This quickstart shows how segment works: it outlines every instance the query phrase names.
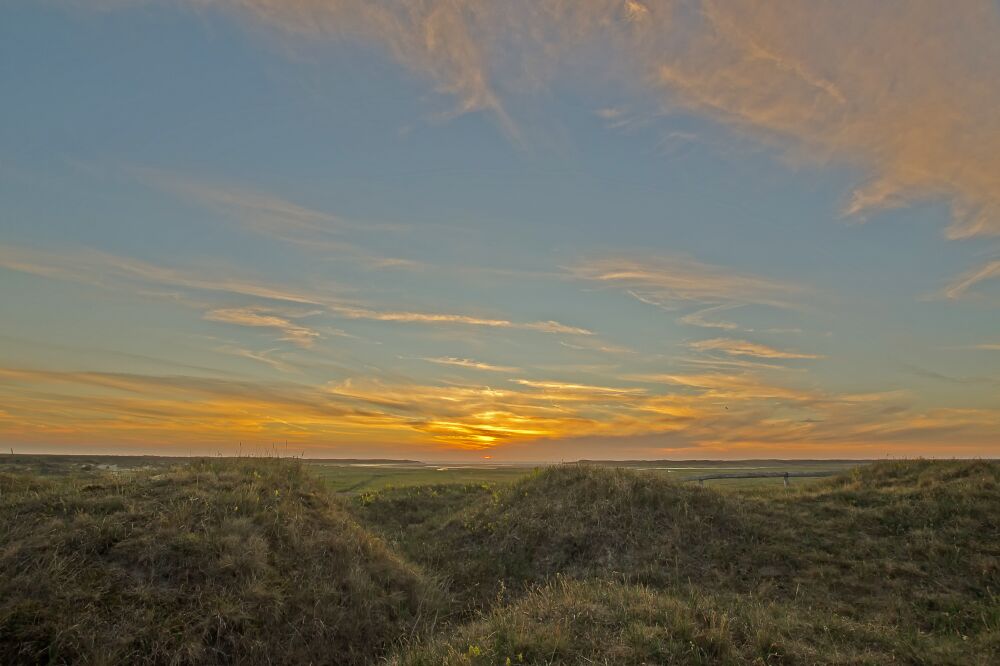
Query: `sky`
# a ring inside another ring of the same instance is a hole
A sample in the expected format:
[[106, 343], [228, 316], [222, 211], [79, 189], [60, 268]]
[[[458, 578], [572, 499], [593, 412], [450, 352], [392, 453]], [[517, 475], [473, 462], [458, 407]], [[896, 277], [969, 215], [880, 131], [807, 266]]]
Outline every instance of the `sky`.
[[1000, 2], [919, 0], [780, 2], [637, 0], [338, 0], [7, 0], [0, 12], [0, 444], [16, 452], [208, 455], [275, 451], [317, 457], [495, 460], [975, 457], [1000, 453]]

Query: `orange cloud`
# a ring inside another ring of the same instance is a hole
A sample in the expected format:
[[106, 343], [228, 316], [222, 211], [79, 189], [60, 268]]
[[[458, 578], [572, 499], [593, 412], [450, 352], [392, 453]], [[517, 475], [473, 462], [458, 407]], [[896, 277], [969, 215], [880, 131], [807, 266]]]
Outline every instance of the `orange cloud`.
[[[929, 0], [782, 2], [649, 0], [539, 0], [535, 2], [485, 2], [473, 0], [398, 0], [381, 4], [356, 0], [189, 0], [194, 4], [242, 12], [284, 32], [309, 37], [362, 39], [380, 42], [400, 63], [431, 79], [440, 91], [457, 97], [460, 111], [490, 110], [510, 132], [517, 133], [503, 106], [499, 88], [525, 90], [556, 78], [562, 66], [583, 48], [603, 49], [609, 74], [631, 82], [634, 90], [658, 95], [668, 105], [700, 112], [786, 150], [790, 157], [820, 162], [838, 161], [859, 166], [870, 174], [868, 182], [856, 189], [843, 209], [850, 216], [927, 197], [944, 197], [951, 201], [953, 218], [948, 233], [954, 238], [1000, 233], [1000, 120], [994, 110], [1000, 105], [1000, 86], [995, 84], [1000, 53], [1000, 10], [988, 0], [947, 3]], [[616, 106], [607, 115], [620, 115]]]
[[746, 356], [767, 359], [817, 359], [822, 357], [818, 355], [776, 349], [767, 345], [741, 340], [722, 338], [715, 338], [688, 343], [688, 347], [697, 351], [716, 351], [735, 356]]
[[[695, 455], [735, 455], [749, 450], [817, 455], [842, 455], [845, 451], [899, 446], [908, 449], [950, 436], [961, 437], [967, 450], [989, 451], [1000, 423], [1000, 411], [987, 409], [921, 408], [908, 404], [905, 393], [840, 395], [773, 384], [749, 373], [656, 374], [626, 378], [647, 388], [595, 386], [567, 382], [520, 380], [510, 389], [468, 385], [431, 385], [402, 381], [388, 383], [371, 379], [348, 379], [324, 387], [293, 382], [257, 382], [194, 376], [55, 371], [0, 367], [0, 435], [4, 441], [52, 445], [82, 443], [146, 446], [153, 440], [167, 447], [232, 448], [236, 442], [288, 441], [297, 447], [342, 455], [348, 444], [368, 450], [421, 451], [439, 456], [461, 450], [531, 451], [532, 441], [547, 451], [544, 442], [582, 438], [614, 438], [619, 443], [658, 437]], [[643, 455], [663, 455], [654, 448]]]
[[680, 257], [666, 258], [615, 257], [598, 259], [578, 264], [569, 269], [572, 275], [579, 279], [603, 283], [621, 288], [637, 299], [666, 309], [686, 302], [723, 304], [730, 307], [740, 304], [761, 304], [779, 306], [787, 306], [791, 297], [802, 290], [798, 287], [749, 274], [735, 272], [724, 268]]
[[[481, 317], [464, 314], [381, 310], [346, 302], [335, 294], [286, 285], [270, 285], [248, 279], [241, 280], [210, 270], [178, 270], [92, 250], [80, 250], [69, 252], [49, 252], [8, 245], [0, 245], [0, 268], [56, 279], [88, 284], [102, 288], [140, 292], [148, 295], [150, 287], [188, 290], [283, 302], [296, 305], [319, 306], [331, 314], [349, 319], [434, 325], [451, 325], [531, 331], [549, 334], [588, 336], [594, 334], [586, 329], [551, 321], [517, 322], [505, 319]], [[240, 309], [217, 309], [200, 302], [186, 304], [221, 312], [232, 324], [239, 315], [244, 325], [269, 326], [275, 328], [294, 326], [271, 319], [265, 324], [261, 314], [255, 317], [248, 314], [251, 310], [260, 310], [258, 306]], [[310, 337], [304, 330], [292, 336], [299, 344]], [[175, 292], [169, 297], [182, 301]], [[218, 321], [220, 315], [207, 317]]]
[[592, 386], [588, 384], [574, 384], [563, 382], [555, 382], [549, 381], [545, 382], [533, 381], [529, 379], [511, 379], [514, 383], [552, 393], [585, 394], [604, 396], [616, 396], [633, 395], [646, 392], [642, 389], [636, 388], [623, 388], [611, 386]]
[[500, 366], [465, 358], [447, 357], [432, 357], [428, 358], [423, 358], [422, 360], [433, 363], [493, 372], [510, 373], [519, 371], [519, 368], [507, 366]]
[[243, 326], [273, 328], [279, 330], [282, 334], [281, 340], [292, 342], [299, 346], [307, 348], [312, 347], [316, 339], [320, 337], [319, 332], [304, 326], [295, 323], [286, 317], [275, 314], [258, 307], [245, 307], [243, 308], [226, 308], [211, 310], [204, 315], [205, 320], [221, 322]]
[[706, 308], [687, 314], [679, 319], [680, 323], [706, 328], [713, 328], [725, 330], [739, 330], [740, 326], [731, 322], [715, 319], [707, 319], [706, 315], [714, 314], [719, 312], [737, 307], [742, 304], [723, 304], [723, 305]]
[[339, 305], [329, 305], [331, 312], [347, 318], [407, 323], [432, 324], [449, 324], [493, 328], [526, 330], [554, 334], [592, 335], [591, 330], [565, 325], [555, 321], [529, 322], [515, 322], [508, 320], [487, 318], [456, 314], [397, 311], [378, 311], [365, 308]]

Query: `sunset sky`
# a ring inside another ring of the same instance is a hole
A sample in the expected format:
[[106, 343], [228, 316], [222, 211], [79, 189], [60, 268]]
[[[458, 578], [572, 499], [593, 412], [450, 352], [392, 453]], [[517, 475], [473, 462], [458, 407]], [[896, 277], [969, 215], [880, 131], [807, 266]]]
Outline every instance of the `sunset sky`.
[[982, 1], [799, 2], [606, 0], [176, 0], [8, 0], [0, 11], [0, 445], [21, 452], [225, 454], [276, 447], [312, 457], [402, 457], [429, 460], [568, 460], [580, 458], [801, 458], [1000, 456], [1000, 2]]

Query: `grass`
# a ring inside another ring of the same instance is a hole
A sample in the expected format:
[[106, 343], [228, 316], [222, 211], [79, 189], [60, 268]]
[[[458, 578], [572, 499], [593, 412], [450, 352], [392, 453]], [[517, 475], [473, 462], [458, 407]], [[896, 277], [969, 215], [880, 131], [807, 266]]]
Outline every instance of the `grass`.
[[[514, 484], [489, 491], [470, 487], [434, 494], [424, 489], [403, 489], [355, 499], [355, 510], [361, 521], [374, 526], [407, 557], [433, 571], [447, 572], [463, 618], [472, 619], [481, 613], [503, 613], [506, 604], [549, 584], [555, 577], [647, 587], [665, 595], [692, 589], [714, 598], [751, 599], [786, 609], [785, 618], [812, 617], [816, 631], [802, 639], [819, 644], [832, 622], [869, 629], [869, 634], [893, 638], [886, 655], [913, 661], [918, 654], [936, 655], [929, 663], [990, 663], [989, 655], [1000, 657], [1000, 472], [997, 462], [939, 463], [935, 462], [879, 463], [842, 476], [793, 488], [723, 492], [625, 470], [585, 466], [550, 467]], [[835, 643], [839, 651], [865, 661], [855, 645], [858, 633], [847, 632]], [[604, 640], [618, 640], [598, 627], [591, 629]]]
[[429, 627], [442, 597], [436, 585], [418, 569], [392, 553], [383, 542], [356, 524], [297, 463], [261, 460], [200, 463], [164, 473], [49, 479], [9, 475], [0, 476], [0, 571], [0, 663], [364, 663]]
[[562, 578], [530, 592], [513, 604], [500, 606], [484, 616], [394, 657], [393, 664], [411, 666], [486, 664], [650, 664], [673, 663], [696, 664], [846, 664], [932, 661], [935, 647], [927, 640], [909, 641], [894, 630], [886, 634], [883, 628], [778, 603], [734, 596], [706, 595], [696, 591], [664, 592], [649, 587], [605, 581], [579, 581]]
[[566, 465], [520, 471], [513, 481], [353, 488], [343, 493], [318, 464], [274, 460], [223, 460], [135, 472], [76, 471], [66, 476], [0, 472], [0, 663], [393, 663], [398, 664], [641, 663], [865, 663], [992, 664], [1000, 657], [1000, 462], [880, 462], [818, 481], [738, 488], [678, 483], [664, 473], [589, 465]]
[[353, 494], [396, 488], [432, 485], [465, 484], [493, 484], [517, 480], [531, 472], [532, 467], [512, 466], [459, 465], [454, 466], [415, 464], [402, 465], [394, 464], [343, 464], [319, 462], [309, 462], [309, 469], [333, 490], [338, 493]]
[[[417, 463], [346, 464], [341, 462], [308, 461], [310, 469], [338, 493], [355, 494], [414, 486], [456, 484], [494, 484], [516, 481], [531, 473], [535, 465], [446, 464], [436, 465]], [[622, 467], [639, 472], [680, 481], [704, 474], [738, 472], [842, 472], [858, 465], [858, 461], [784, 461], [764, 460], [727, 462], [711, 461], [628, 461], [609, 463], [587, 463], [599, 467]], [[738, 488], [778, 486], [783, 484], [781, 479], [766, 478], [762, 479], [718, 479], [704, 482], [711, 486]], [[809, 483], [809, 479], [794, 479], [793, 484]]]

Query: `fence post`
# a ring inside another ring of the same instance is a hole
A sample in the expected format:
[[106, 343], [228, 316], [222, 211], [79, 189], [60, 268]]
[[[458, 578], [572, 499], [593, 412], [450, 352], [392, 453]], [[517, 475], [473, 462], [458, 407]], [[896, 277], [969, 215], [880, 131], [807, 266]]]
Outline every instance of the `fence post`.
[[789, 484], [789, 477], [788, 472], [785, 472], [784, 477], [783, 475], [784, 487], [788, 488]]

